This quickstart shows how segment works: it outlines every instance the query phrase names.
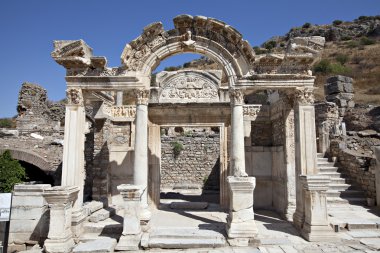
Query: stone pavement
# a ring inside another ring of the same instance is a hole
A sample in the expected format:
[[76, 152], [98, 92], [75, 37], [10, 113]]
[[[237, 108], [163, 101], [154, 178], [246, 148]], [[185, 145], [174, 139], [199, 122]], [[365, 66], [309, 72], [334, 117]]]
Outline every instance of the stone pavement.
[[[375, 229], [367, 230], [342, 231], [337, 234], [340, 241], [334, 242], [328, 242], [311, 243], [304, 240], [298, 233], [291, 223], [283, 220], [274, 212], [261, 210], [256, 210], [255, 218], [259, 232], [258, 238], [261, 243], [259, 247], [254, 245], [247, 247], [234, 247], [226, 246], [218, 248], [175, 249], [150, 249], [143, 251], [141, 250], [137, 252], [150, 252], [154, 253], [163, 252], [176, 253], [174, 252], [203, 253], [253, 253], [257, 252], [268, 253], [291, 253], [295, 252], [306, 253], [314, 253], [353, 252], [357, 253], [362, 252], [376, 252], [380, 250], [380, 230]], [[190, 229], [190, 227], [207, 230], [208, 229], [215, 231], [222, 231], [224, 225], [226, 214], [222, 212], [218, 212], [215, 206], [210, 205], [211, 210], [197, 211], [191, 211], [158, 210], [153, 213], [151, 222], [151, 226], [157, 229], [170, 227], [180, 229], [185, 227]], [[213, 206], [216, 209], [212, 210]]]

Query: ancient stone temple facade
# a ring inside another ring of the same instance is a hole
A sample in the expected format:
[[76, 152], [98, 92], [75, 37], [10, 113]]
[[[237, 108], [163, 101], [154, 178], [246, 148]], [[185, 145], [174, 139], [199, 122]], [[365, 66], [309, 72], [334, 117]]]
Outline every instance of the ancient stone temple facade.
[[[67, 98], [62, 176], [62, 186], [58, 189], [53, 188], [46, 193], [48, 205], [58, 209], [51, 214], [60, 219], [70, 216], [72, 232], [68, 232], [66, 223], [61, 229], [55, 229], [47, 235], [49, 241], [48, 252], [55, 252], [60, 243], [65, 252], [73, 247], [72, 237], [79, 238], [81, 233], [81, 225], [88, 215], [83, 207], [86, 175], [84, 153], [85, 134], [92, 128], [94, 132], [94, 155], [92, 167], [92, 199], [125, 208], [123, 235], [117, 247], [121, 250], [134, 249], [139, 245], [141, 230], [138, 219], [148, 223], [153, 209], [159, 208], [161, 173], [161, 128], [166, 127], [197, 127], [218, 128], [219, 176], [219, 205], [230, 213], [225, 228], [231, 244], [239, 244], [238, 240], [254, 238], [257, 234], [254, 217], [253, 207], [272, 208], [289, 220], [293, 220], [306, 239], [313, 241], [329, 237], [330, 229], [327, 222], [326, 201], [326, 189], [330, 177], [319, 176], [316, 160], [316, 142], [313, 92], [314, 78], [310, 69], [324, 45], [324, 37], [293, 38], [284, 54], [271, 54], [256, 56], [250, 45], [237, 30], [221, 21], [200, 16], [181, 15], [174, 18], [174, 30], [165, 30], [160, 22], [150, 24], [144, 28], [141, 35], [126, 45], [121, 55], [121, 67], [108, 67], [106, 58], [92, 55], [92, 49], [83, 41], [55, 41], [52, 56], [56, 62], [66, 68]], [[173, 55], [187, 52], [196, 53], [207, 56], [220, 65], [222, 71], [184, 70], [158, 73], [155, 83], [151, 80], [152, 72], [161, 61]], [[59, 213], [59, 200], [71, 213]], [[65, 235], [60, 238], [49, 234], [65, 230]], [[86, 117], [86, 110], [91, 107], [93, 122]], [[265, 99], [258, 102], [257, 94], [265, 94]]]

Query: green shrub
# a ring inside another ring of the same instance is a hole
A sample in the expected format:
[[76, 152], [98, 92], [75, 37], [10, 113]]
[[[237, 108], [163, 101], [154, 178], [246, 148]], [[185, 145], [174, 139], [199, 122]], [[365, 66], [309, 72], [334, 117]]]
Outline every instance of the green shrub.
[[173, 150], [174, 156], [175, 158], [178, 157], [179, 153], [180, 154], [184, 147], [183, 147], [182, 143], [181, 143], [177, 141], [171, 143]]
[[367, 37], [362, 37], [360, 40], [360, 44], [363, 45], [372, 45], [376, 43], [377, 42], [373, 39], [371, 39]]
[[182, 68], [180, 67], [182, 66], [176, 66], [178, 67], [174, 66], [168, 66], [170, 67], [166, 67], [165, 66], [164, 71], [176, 71]]
[[275, 41], [269, 41], [265, 43], [264, 44], [264, 48], [265, 48], [270, 51], [277, 46], [277, 42]]
[[302, 28], [307, 29], [311, 27], [311, 23], [307, 22], [308, 23], [304, 23], [302, 27]]
[[327, 75], [328, 74], [348, 74], [352, 71], [351, 70], [350, 68], [345, 66], [338, 62], [339, 63], [332, 63], [328, 60], [327, 59], [323, 59], [314, 66], [314, 72], [323, 74]]
[[12, 159], [11, 155], [9, 150], [4, 151], [0, 156], [0, 192], [11, 192], [15, 184], [23, 182], [23, 180], [27, 179], [26, 173], [25, 170], [20, 164], [17, 160]]
[[260, 54], [264, 54], [268, 51], [266, 50], [265, 50], [257, 46], [256, 46], [254, 47], [253, 48], [254, 52], [255, 50], [255, 54], [260, 55]]
[[1, 119], [0, 120], [0, 128], [15, 128], [15, 125], [13, 120], [9, 118], [3, 118]]
[[350, 48], [355, 48], [359, 46], [359, 42], [354, 40], [350, 41], [349, 40], [346, 44], [347, 47]]
[[338, 26], [344, 22], [341, 20], [334, 20], [333, 23], [333, 25]]
[[338, 54], [335, 58], [337, 62], [338, 62], [342, 65], [346, 64], [349, 60], [349, 56], [347, 55], [342, 54]]
[[325, 59], [323, 59], [314, 66], [314, 72], [318, 73], [327, 74], [331, 73], [331, 64], [329, 60]]

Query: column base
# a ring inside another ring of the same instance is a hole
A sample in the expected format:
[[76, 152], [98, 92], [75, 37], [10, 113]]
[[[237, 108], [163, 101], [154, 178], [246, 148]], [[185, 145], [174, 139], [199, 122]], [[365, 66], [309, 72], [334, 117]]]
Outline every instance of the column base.
[[142, 233], [135, 235], [123, 235], [121, 236], [117, 245], [115, 248], [116, 251], [134, 251], [139, 250], [140, 243], [142, 235]]
[[293, 223], [297, 229], [301, 230], [304, 222], [304, 215], [300, 213], [300, 212], [296, 210], [296, 211], [293, 215]]
[[312, 225], [305, 223], [301, 231], [301, 234], [303, 238], [310, 242], [327, 241], [336, 241], [339, 239], [338, 238], [329, 225], [323, 225], [319, 226], [315, 225], [312, 226]]
[[226, 227], [227, 234], [228, 238], [232, 239], [237, 238], [253, 238], [257, 236], [258, 232], [258, 230], [256, 224], [254, 220], [249, 220], [251, 221], [237, 222], [232, 222], [227, 224]]
[[71, 236], [66, 238], [60, 239], [49, 239], [45, 240], [44, 244], [44, 248], [47, 253], [66, 253], [71, 252], [75, 245], [74, 241]]

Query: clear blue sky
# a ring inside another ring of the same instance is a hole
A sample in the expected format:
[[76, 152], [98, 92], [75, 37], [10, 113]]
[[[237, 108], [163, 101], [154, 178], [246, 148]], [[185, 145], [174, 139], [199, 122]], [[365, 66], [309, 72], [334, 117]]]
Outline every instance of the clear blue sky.
[[[50, 56], [53, 40], [68, 40], [83, 39], [94, 49], [94, 55], [107, 57], [109, 66], [117, 66], [121, 63], [119, 58], [125, 44], [139, 36], [144, 26], [156, 21], [162, 21], [166, 30], [173, 28], [172, 18], [180, 14], [201, 15], [219, 19], [233, 26], [241, 32], [245, 38], [253, 45], [259, 45], [274, 35], [284, 35], [291, 27], [300, 26], [306, 22], [317, 24], [327, 24], [336, 19], [347, 20], [352, 20], [362, 15], [380, 15], [380, 0], [374, 0], [276, 0], [264, 1], [246, 0], [242, 1], [222, 0], [160, 0], [150, 1], [144, 0], [134, 1], [122, 0], [118, 1], [84, 0], [67, 0], [63, 1], [45, 0], [0, 0], [0, 88], [0, 117], [10, 117], [16, 115], [18, 92], [23, 82], [27, 81], [40, 84], [48, 90], [48, 95], [51, 100], [59, 100], [65, 97], [64, 68], [55, 63]], [[187, 55], [180, 57], [172, 57], [161, 64], [159, 70], [165, 66], [182, 64], [195, 56]]]

